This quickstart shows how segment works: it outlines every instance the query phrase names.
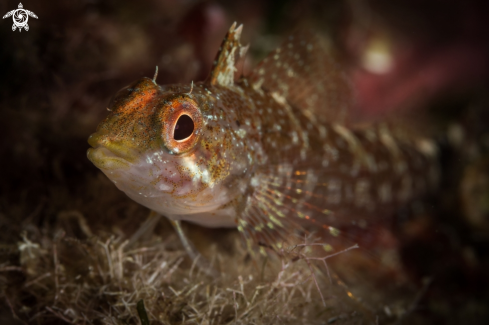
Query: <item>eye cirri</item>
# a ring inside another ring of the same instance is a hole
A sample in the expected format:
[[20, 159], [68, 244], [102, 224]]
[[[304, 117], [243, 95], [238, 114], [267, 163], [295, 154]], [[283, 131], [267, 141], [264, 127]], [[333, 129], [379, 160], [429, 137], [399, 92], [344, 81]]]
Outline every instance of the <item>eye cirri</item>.
[[162, 131], [162, 138], [165, 146], [172, 154], [182, 154], [187, 152], [193, 148], [197, 142], [201, 133], [203, 121], [201, 113], [195, 101], [189, 98], [176, 98], [171, 100], [167, 109], [162, 110], [160, 121], [162, 121], [163, 126]]

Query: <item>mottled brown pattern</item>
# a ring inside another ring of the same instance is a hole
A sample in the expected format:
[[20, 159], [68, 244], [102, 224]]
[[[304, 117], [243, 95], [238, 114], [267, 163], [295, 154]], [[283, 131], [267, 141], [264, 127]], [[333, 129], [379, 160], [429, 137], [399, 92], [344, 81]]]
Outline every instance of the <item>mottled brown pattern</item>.
[[311, 121], [319, 120], [321, 122], [345, 122], [348, 118], [348, 112], [353, 100], [351, 85], [345, 73], [334, 59], [329, 43], [309, 29], [300, 29], [286, 38], [280, 46], [268, 55], [252, 72], [249, 79], [255, 89], [264, 90], [271, 94], [279, 96], [282, 100], [286, 99], [290, 104], [300, 108]]
[[395, 209], [426, 192], [436, 184], [437, 172], [435, 157], [420, 151], [414, 142], [406, 142], [393, 135], [387, 126], [378, 125], [363, 129], [351, 130], [340, 124], [319, 122], [311, 119], [303, 109], [276, 98], [265, 90], [255, 92], [253, 86], [246, 88], [245, 80], [241, 85], [254, 103], [253, 108], [260, 117], [261, 143], [267, 161], [256, 166], [250, 183], [253, 190], [248, 200], [247, 208], [242, 212], [240, 228], [248, 236], [269, 244], [289, 237], [290, 230], [304, 226], [310, 229], [318, 227], [330, 230], [354, 225], [366, 229], [373, 223], [377, 223], [390, 215]]
[[[234, 72], [235, 52], [240, 51], [239, 38], [242, 29], [233, 25], [225, 39], [210, 79], [206, 82], [188, 86], [156, 86], [148, 79], [135, 83], [143, 88], [128, 94], [125, 89], [116, 100], [117, 107], [100, 127], [98, 133], [92, 137], [92, 160], [133, 199], [173, 219], [182, 219], [210, 226], [236, 226], [250, 242], [275, 246], [291, 239], [296, 230], [325, 230], [334, 237], [343, 236], [340, 230], [350, 227], [366, 229], [388, 217], [397, 208], [423, 194], [436, 183], [437, 173], [434, 151], [430, 151], [430, 142], [398, 137], [392, 128], [381, 124], [354, 130], [346, 122], [352, 96], [349, 82], [331, 55], [325, 42], [312, 33], [294, 34], [272, 53], [248, 76], [229, 84], [229, 79]], [[93, 153], [106, 146], [114, 152], [129, 155], [130, 166], [118, 177], [104, 170], [103, 158], [98, 159]], [[194, 119], [195, 129], [191, 137], [178, 143], [171, 139], [176, 118], [170, 118], [175, 108]], [[145, 179], [151, 180], [151, 186], [143, 183]], [[185, 146], [185, 150], [178, 150], [176, 146]]]

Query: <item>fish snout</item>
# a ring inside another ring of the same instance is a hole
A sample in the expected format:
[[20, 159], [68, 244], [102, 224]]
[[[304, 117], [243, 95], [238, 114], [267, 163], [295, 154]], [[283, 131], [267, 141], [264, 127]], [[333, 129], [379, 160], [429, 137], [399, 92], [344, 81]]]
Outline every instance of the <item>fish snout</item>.
[[123, 142], [119, 141], [112, 141], [103, 134], [97, 132], [93, 134], [88, 138], [88, 142], [92, 148], [88, 148], [87, 155], [88, 159], [97, 167], [102, 170], [111, 169], [129, 168], [132, 163], [137, 160], [138, 154], [136, 150], [130, 147]]

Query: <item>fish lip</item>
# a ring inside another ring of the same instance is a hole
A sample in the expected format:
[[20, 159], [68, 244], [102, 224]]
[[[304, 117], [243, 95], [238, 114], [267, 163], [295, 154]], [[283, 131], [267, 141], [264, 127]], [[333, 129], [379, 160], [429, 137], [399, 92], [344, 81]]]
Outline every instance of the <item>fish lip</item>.
[[90, 135], [87, 141], [92, 148], [96, 148], [100, 146], [101, 145], [100, 140], [100, 135], [96, 133], [94, 133]]
[[123, 158], [119, 156], [107, 148], [103, 146], [98, 146], [94, 148], [89, 148], [87, 151], [87, 156], [90, 161], [98, 168], [102, 170], [110, 170], [125, 169], [130, 167], [130, 162]]
[[88, 142], [92, 148], [87, 149], [87, 158], [100, 169], [115, 169], [116, 166], [121, 167], [129, 167], [135, 156], [131, 149], [106, 141], [102, 141], [103, 137], [102, 135], [95, 133], [89, 136]]

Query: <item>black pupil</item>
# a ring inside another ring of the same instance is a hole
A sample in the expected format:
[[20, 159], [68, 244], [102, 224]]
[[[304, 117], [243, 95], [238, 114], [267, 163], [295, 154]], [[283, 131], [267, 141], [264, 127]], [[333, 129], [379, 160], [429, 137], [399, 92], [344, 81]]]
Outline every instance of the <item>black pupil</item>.
[[181, 115], [178, 120], [175, 126], [174, 133], [174, 139], [177, 140], [182, 140], [187, 138], [192, 135], [194, 128], [194, 124], [192, 119], [187, 115]]

